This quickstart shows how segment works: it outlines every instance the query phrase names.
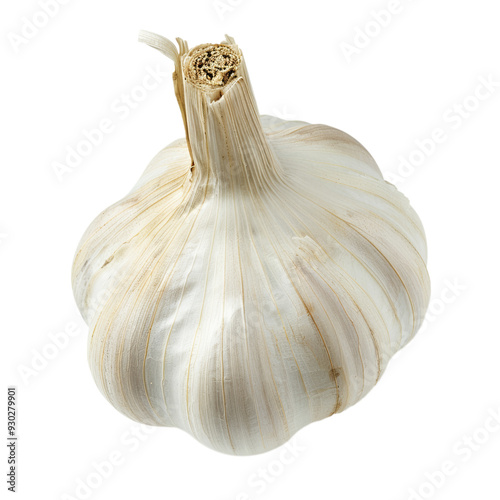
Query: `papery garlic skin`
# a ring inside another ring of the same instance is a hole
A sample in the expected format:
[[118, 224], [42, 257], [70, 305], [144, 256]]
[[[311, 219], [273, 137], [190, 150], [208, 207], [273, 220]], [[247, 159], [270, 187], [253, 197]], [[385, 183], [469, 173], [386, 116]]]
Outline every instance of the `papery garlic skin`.
[[242, 455], [261, 453], [283, 444], [303, 426], [343, 410], [360, 400], [378, 381], [392, 355], [402, 348], [416, 333], [423, 320], [429, 300], [430, 287], [426, 264], [426, 242], [422, 224], [406, 198], [385, 180], [371, 155], [351, 136], [330, 127], [259, 116], [242, 55], [231, 37], [225, 43], [241, 58], [232, 76], [222, 85], [201, 84], [187, 77], [191, 56], [200, 46], [188, 53], [186, 42], [179, 40], [180, 55], [168, 40], [145, 32], [142, 39], [176, 61], [174, 82], [188, 137], [164, 148], [152, 161], [130, 194], [96, 217], [81, 240], [73, 265], [73, 289], [78, 306], [89, 327], [89, 364], [99, 389], [120, 412], [141, 423], [182, 428], [204, 444], [223, 453]]

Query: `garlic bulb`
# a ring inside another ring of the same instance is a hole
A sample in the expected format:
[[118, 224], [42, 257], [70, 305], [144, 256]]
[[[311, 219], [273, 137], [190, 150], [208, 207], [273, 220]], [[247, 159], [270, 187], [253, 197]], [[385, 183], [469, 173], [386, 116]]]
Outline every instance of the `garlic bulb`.
[[143, 31], [139, 38], [175, 61], [174, 88], [184, 120], [186, 139], [175, 141], [157, 154], [130, 193], [98, 216], [83, 235], [74, 262], [72, 280], [76, 302], [89, 327], [88, 360], [98, 388], [115, 408], [130, 418], [146, 424], [181, 428], [209, 447], [225, 453], [241, 455], [261, 453], [283, 444], [304, 425], [342, 411], [357, 402], [376, 384], [392, 356], [413, 337], [422, 322], [429, 299], [429, 280], [426, 268], [426, 240], [420, 220], [404, 196], [385, 180], [371, 155], [352, 137], [331, 127], [259, 115], [241, 51], [230, 36], [221, 44], [203, 44], [189, 51], [186, 42], [178, 38], [179, 52], [171, 41]]

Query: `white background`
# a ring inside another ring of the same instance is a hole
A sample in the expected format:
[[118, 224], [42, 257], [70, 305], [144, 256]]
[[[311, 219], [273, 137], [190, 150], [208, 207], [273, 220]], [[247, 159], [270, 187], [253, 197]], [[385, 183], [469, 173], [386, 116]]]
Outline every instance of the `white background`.
[[[38, 0], [3, 2], [1, 10], [1, 188], [0, 235], [3, 381], [18, 386], [18, 499], [159, 498], [222, 500], [288, 498], [399, 500], [426, 498], [447, 499], [500, 498], [500, 376], [498, 230], [500, 108], [499, 9], [494, 0], [400, 0], [325, 1], [207, 0], [167, 2], [156, 0], [66, 0], [45, 17]], [[277, 450], [253, 457], [231, 457], [209, 450], [178, 429], [142, 429], [111, 408], [94, 385], [86, 361], [86, 328], [73, 302], [69, 275], [75, 248], [85, 228], [100, 211], [126, 194], [156, 152], [184, 133], [171, 82], [172, 63], [156, 51], [136, 42], [138, 29], [153, 30], [171, 39], [180, 36], [192, 45], [220, 41], [228, 32], [243, 49], [261, 113], [335, 126], [358, 138], [374, 156], [386, 176], [408, 196], [427, 230], [433, 297], [424, 330], [391, 362], [379, 385], [362, 401], [342, 414], [308, 426], [295, 436], [292, 451]], [[105, 118], [112, 128], [78, 165], [58, 176], [53, 168]], [[153, 90], [138, 89], [148, 71], [156, 71], [161, 81]], [[419, 139], [428, 145], [426, 154], [416, 152]], [[115, 458], [113, 470], [95, 466]], [[390, 7], [394, 13], [388, 17], [375, 14]], [[6, 464], [7, 447], [2, 446], [1, 462]], [[139, 98], [124, 105], [127, 94]], [[441, 144], [429, 143], [435, 133]], [[491, 81], [489, 92], [480, 82]]]

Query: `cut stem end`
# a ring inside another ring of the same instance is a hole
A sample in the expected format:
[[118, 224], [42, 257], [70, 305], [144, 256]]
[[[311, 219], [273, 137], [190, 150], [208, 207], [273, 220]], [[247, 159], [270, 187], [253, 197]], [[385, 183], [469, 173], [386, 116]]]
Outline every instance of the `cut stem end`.
[[239, 53], [229, 45], [221, 44], [204, 44], [196, 47], [191, 50], [187, 56], [184, 65], [184, 73], [187, 80], [195, 86], [209, 90], [214, 90], [219, 89], [227, 85], [231, 80], [235, 78], [237, 69], [241, 62], [241, 57]]

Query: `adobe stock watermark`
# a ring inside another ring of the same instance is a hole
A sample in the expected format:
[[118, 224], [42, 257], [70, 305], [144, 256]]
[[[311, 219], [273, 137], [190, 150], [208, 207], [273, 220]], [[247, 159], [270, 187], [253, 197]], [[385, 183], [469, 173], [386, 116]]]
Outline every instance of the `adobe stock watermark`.
[[373, 43], [374, 40], [386, 29], [390, 26], [396, 16], [400, 15], [405, 9], [405, 5], [413, 2], [415, 0], [389, 0], [385, 8], [378, 10], [371, 10], [370, 19], [359, 25], [354, 30], [354, 34], [350, 42], [344, 41], [340, 42], [340, 48], [347, 62], [350, 64], [355, 56], [360, 54]]
[[147, 66], [140, 83], [130, 88], [129, 92], [124, 92], [111, 102], [109, 115], [102, 118], [92, 128], [84, 129], [71, 145], [66, 146], [63, 160], [52, 162], [51, 167], [58, 181], [62, 183], [65, 177], [71, 174], [83, 163], [84, 159], [90, 156], [96, 149], [100, 147], [108, 136], [115, 131], [119, 123], [125, 121], [137, 107], [147, 99], [151, 92], [158, 88], [166, 79], [170, 77], [171, 72], [166, 71], [160, 64], [154, 68]]
[[[80, 316], [64, 324], [64, 328], [57, 331], [48, 333], [48, 340], [40, 347], [31, 349], [29, 361], [19, 364], [17, 370], [24, 384], [28, 385], [33, 382], [71, 345], [73, 339], [81, 335], [82, 332], [86, 330], [86, 326]], [[87, 300], [86, 315], [90, 322], [95, 315], [100, 313], [108, 301], [112, 296], [114, 288], [114, 284], [119, 282], [126, 278], [126, 274], [122, 269], [115, 266], [116, 267], [107, 268], [105, 286], [100, 289], [96, 283], [92, 294]]]
[[257, 496], [261, 495], [285, 473], [288, 467], [295, 463], [306, 450], [305, 446], [299, 443], [295, 436], [289, 442], [284, 445], [275, 453], [273, 458], [266, 464], [260, 467], [253, 473], [248, 476], [247, 481], [247, 488], [236, 495], [234, 500], [251, 500]]
[[69, 493], [64, 493], [60, 496], [60, 500], [85, 500], [91, 498], [97, 489], [98, 489], [114, 474], [116, 470], [122, 467], [130, 458], [149, 438], [159, 428], [140, 424], [131, 426], [127, 431], [122, 433], [119, 439], [119, 445], [104, 456], [97, 460], [91, 462], [88, 470], [74, 480], [75, 484], [73, 490]]
[[442, 287], [436, 296], [431, 297], [426, 315], [419, 331], [421, 332], [425, 331], [428, 327], [436, 322], [445, 312], [450, 305], [456, 302], [457, 299], [468, 289], [466, 285], [459, 280], [456, 276], [453, 280], [446, 279]]
[[433, 470], [424, 474], [425, 480], [417, 487], [408, 489], [409, 495], [406, 500], [427, 500], [435, 496], [437, 492], [471, 460], [500, 431], [500, 406], [495, 409], [489, 409], [488, 414], [480, 426], [477, 427], [473, 432], [462, 435], [453, 445], [451, 450], [452, 457], [443, 461]]
[[75, 320], [66, 323], [63, 329], [53, 332], [47, 333], [48, 340], [39, 348], [32, 348], [30, 351], [30, 358], [28, 362], [18, 365], [17, 370], [24, 384], [28, 385], [37, 379], [41, 373], [45, 371], [49, 365], [57, 359], [63, 351], [67, 349], [73, 339], [81, 334], [85, 328], [81, 321]]
[[226, 14], [234, 12], [245, 0], [215, 0], [211, 3], [218, 16], [220, 20], [224, 20]]
[[279, 108], [277, 107], [272, 107], [270, 114], [265, 113], [262, 115], [266, 118], [263, 121], [265, 127], [266, 132], [272, 132], [276, 129], [280, 129], [283, 121], [293, 121], [297, 119], [296, 115], [288, 110], [288, 108], [286, 105]]
[[61, 8], [73, 0], [38, 0], [38, 9], [31, 15], [27, 17], [25, 16], [21, 18], [18, 32], [8, 32], [7, 37], [12, 49], [17, 54], [26, 45], [32, 40], [37, 37], [40, 32], [49, 24], [51, 20], [57, 16]]
[[287, 105], [278, 108], [276, 107], [272, 108], [271, 112], [273, 117], [275, 117], [279, 119], [284, 120], [292, 121], [297, 119], [297, 117], [295, 113], [289, 111]]
[[474, 90], [463, 97], [460, 101], [455, 103], [444, 110], [441, 116], [441, 123], [425, 136], [414, 141], [415, 147], [409, 153], [399, 156], [396, 171], [384, 171], [384, 177], [390, 182], [397, 185], [402, 184], [430, 159], [442, 145], [448, 141], [454, 132], [458, 131], [479, 109], [483, 104], [494, 96], [500, 87], [500, 80], [495, 76], [491, 74], [487, 76], [478, 76]]

